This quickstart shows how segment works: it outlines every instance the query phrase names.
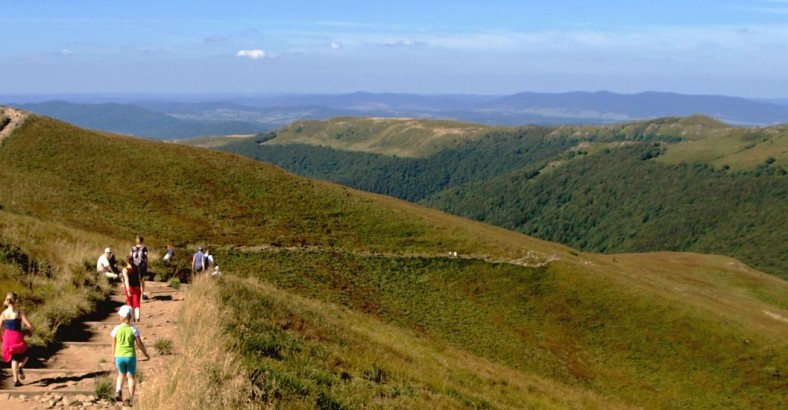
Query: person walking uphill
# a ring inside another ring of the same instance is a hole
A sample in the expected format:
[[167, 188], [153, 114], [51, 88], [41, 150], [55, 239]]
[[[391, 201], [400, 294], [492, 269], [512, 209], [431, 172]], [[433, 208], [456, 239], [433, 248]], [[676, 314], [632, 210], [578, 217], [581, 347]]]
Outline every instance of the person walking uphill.
[[205, 269], [205, 260], [204, 247], [200, 246], [197, 253], [194, 254], [191, 267], [192, 269], [192, 273], [202, 273]]
[[141, 350], [147, 360], [151, 359], [150, 358], [142, 341], [140, 331], [129, 324], [132, 313], [132, 308], [126, 304], [119, 309], [118, 313], [122, 322], [111, 331], [113, 357], [118, 371], [115, 388], [115, 401], [122, 401], [122, 391], [124, 379], [128, 380], [129, 397], [127, 401], [131, 403], [135, 394], [137, 369], [136, 350], [135, 345]]
[[122, 271], [124, 291], [128, 305], [133, 309], [135, 322], [139, 322], [141, 317], [140, 306], [141, 300], [145, 285], [144, 279], [139, 270], [133, 263], [133, 259], [130, 255], [127, 259], [126, 267]]
[[32, 331], [32, 326], [26, 316], [18, 307], [18, 297], [16, 293], [10, 291], [5, 298], [4, 303], [5, 309], [0, 316], [0, 322], [2, 322], [2, 331], [0, 338], [2, 345], [2, 355], [4, 360], [11, 363], [14, 384], [17, 388], [22, 385], [21, 380], [25, 379], [23, 368], [29, 359], [26, 354], [28, 346], [24, 339], [25, 333], [22, 328], [22, 323], [26, 326], [28, 332]]
[[131, 248], [130, 255], [133, 259], [133, 263], [135, 267], [137, 267], [142, 277], [145, 278], [147, 274], [148, 262], [148, 258], [147, 254], [148, 250], [144, 243], [144, 238], [141, 236], [137, 236], [136, 241], [136, 245]]

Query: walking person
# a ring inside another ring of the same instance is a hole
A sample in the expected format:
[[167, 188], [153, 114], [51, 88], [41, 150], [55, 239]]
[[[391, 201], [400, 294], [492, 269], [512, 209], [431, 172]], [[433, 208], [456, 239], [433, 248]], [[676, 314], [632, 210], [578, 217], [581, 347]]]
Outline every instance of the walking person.
[[133, 264], [133, 259], [130, 255], [127, 259], [126, 267], [122, 271], [124, 291], [126, 297], [127, 305], [133, 309], [134, 317], [134, 322], [139, 322], [141, 317], [140, 308], [141, 299], [145, 289], [145, 282], [138, 268]]
[[28, 346], [25, 340], [25, 331], [23, 331], [22, 324], [26, 326], [26, 332], [32, 332], [32, 326], [26, 316], [18, 307], [18, 295], [14, 292], [9, 292], [6, 296], [4, 302], [5, 308], [0, 316], [0, 321], [2, 324], [2, 331], [0, 334], [0, 343], [2, 343], [2, 355], [4, 360], [11, 363], [12, 374], [15, 387], [23, 386], [21, 382], [25, 379], [23, 368], [28, 361], [27, 350]]
[[198, 273], [202, 273], [205, 269], [205, 260], [204, 247], [200, 246], [197, 253], [194, 254], [191, 267], [192, 269], [192, 274]]
[[140, 275], [144, 278], [147, 276], [148, 260], [147, 254], [148, 250], [144, 242], [144, 238], [141, 236], [136, 236], [136, 245], [131, 248], [130, 256], [133, 258], [133, 264], [139, 269]]
[[117, 325], [111, 332], [113, 357], [118, 371], [115, 387], [115, 401], [122, 401], [122, 391], [124, 380], [128, 379], [129, 396], [127, 400], [128, 404], [131, 404], [135, 393], [136, 385], [135, 377], [137, 373], [136, 347], [138, 347], [145, 356], [146, 360], [151, 360], [142, 341], [140, 332], [137, 328], [130, 325], [132, 313], [132, 307], [125, 305], [119, 309], [118, 314], [121, 319], [121, 324]]

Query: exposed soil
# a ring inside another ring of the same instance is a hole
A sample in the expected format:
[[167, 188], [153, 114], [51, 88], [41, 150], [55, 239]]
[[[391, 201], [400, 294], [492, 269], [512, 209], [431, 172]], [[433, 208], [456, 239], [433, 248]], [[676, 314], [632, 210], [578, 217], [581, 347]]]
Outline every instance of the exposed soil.
[[10, 122], [0, 129], [0, 140], [11, 134], [24, 120], [28, 116], [25, 112], [15, 109], [8, 107], [0, 107], [0, 112], [1, 112], [10, 119]]
[[[9, 364], [3, 363], [0, 375], [0, 408], [7, 410], [67, 408], [67, 409], [120, 408], [122, 404], [102, 400], [95, 396], [98, 379], [109, 377], [114, 387], [115, 370], [110, 333], [120, 321], [116, 314], [118, 307], [126, 302], [119, 284], [111, 297], [98, 305], [96, 311], [75, 321], [69, 326], [58, 331], [57, 336], [58, 342], [46, 350], [31, 349], [31, 359], [25, 368], [26, 378], [21, 387], [14, 387]], [[185, 285], [179, 290], [172, 289], [164, 283], [146, 282], [146, 290], [150, 298], [142, 302], [140, 322], [134, 324], [140, 331], [151, 360], [147, 361], [138, 351], [138, 370], [142, 375], [137, 394], [144, 395], [146, 380], [150, 380], [166, 366], [173, 356], [159, 354], [154, 347], [155, 341], [165, 338], [171, 340], [174, 354], [178, 354], [177, 335], [177, 316], [184, 302]], [[129, 393], [124, 385], [124, 398]]]

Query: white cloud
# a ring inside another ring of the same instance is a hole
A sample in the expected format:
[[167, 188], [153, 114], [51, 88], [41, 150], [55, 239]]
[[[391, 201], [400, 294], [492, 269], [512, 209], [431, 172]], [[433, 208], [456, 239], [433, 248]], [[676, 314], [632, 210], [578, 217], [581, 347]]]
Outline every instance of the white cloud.
[[257, 49], [253, 49], [251, 50], [239, 50], [236, 55], [238, 57], [244, 57], [254, 59], [258, 59], [266, 57], [267, 54], [263, 50]]
[[61, 55], [65, 56], [69, 56], [73, 54], [73, 51], [69, 49], [62, 49], [60, 52]]
[[338, 50], [343, 48], [342, 44], [337, 42], [332, 42], [330, 45], [331, 50]]

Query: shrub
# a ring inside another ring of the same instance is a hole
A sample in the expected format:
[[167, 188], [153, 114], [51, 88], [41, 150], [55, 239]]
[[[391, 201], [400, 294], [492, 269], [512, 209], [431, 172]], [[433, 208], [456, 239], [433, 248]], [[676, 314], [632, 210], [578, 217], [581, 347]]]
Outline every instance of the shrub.
[[159, 355], [171, 355], [173, 352], [173, 344], [171, 339], [167, 338], [159, 338], [154, 342], [153, 346]]
[[156, 274], [154, 277], [154, 281], [157, 282], [164, 282], [165, 280], [160, 274]]
[[176, 290], [180, 288], [181, 283], [179, 278], [175, 277], [169, 280], [168, 285]]
[[113, 380], [109, 375], [105, 374], [96, 378], [95, 387], [95, 393], [98, 398], [101, 399], [110, 401], [113, 400], [114, 393]]

